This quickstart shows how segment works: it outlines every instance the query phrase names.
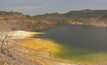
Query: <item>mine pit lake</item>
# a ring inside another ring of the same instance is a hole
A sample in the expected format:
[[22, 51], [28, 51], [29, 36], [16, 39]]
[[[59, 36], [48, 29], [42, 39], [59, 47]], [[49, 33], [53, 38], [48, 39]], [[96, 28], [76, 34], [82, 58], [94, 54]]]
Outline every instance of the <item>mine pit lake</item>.
[[56, 57], [62, 58], [65, 59], [75, 59], [79, 61], [79, 60], [82, 61], [98, 61], [96, 60], [100, 61], [104, 61], [107, 60], [107, 28], [103, 27], [90, 26], [76, 25], [71, 25], [67, 26], [59, 26], [52, 29], [47, 29], [49, 30], [43, 31], [47, 34], [39, 35], [40, 38], [45, 39], [49, 39], [54, 41], [59, 44], [64, 46], [64, 47], [61, 52], [60, 51], [57, 55], [56, 53]]

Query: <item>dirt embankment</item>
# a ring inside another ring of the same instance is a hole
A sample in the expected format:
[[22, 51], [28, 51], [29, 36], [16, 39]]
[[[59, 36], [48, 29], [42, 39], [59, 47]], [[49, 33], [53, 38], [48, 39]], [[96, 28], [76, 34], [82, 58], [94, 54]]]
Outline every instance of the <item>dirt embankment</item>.
[[[15, 44], [15, 46], [9, 49], [10, 52], [14, 58], [14, 59], [10, 57], [0, 53], [0, 65], [79, 65], [71, 62], [70, 62], [57, 59], [52, 57], [48, 55], [43, 52], [43, 53], [37, 51], [37, 49], [36, 47], [36, 51], [34, 45], [33, 47], [35, 49], [31, 49], [32, 47], [32, 44], [31, 47], [25, 47], [20, 44], [23, 44], [22, 42], [24, 42], [24, 38], [25, 39], [29, 42], [27, 43], [28, 42], [24, 43], [29, 46], [31, 45], [29, 45], [30, 43], [32, 41], [27, 38], [27, 40], [26, 37], [30, 37], [34, 34], [39, 34], [37, 33], [32, 33], [24, 31], [17, 31], [16, 33], [16, 31], [15, 30], [14, 35], [12, 31], [13, 37], [13, 38], [16, 37], [14, 38], [23, 39], [21, 40], [23, 41], [19, 44]], [[40, 48], [45, 46], [46, 48], [45, 44], [46, 45], [45, 43], [42, 47], [41, 44], [40, 47], [38, 47], [39, 50]], [[35, 46], [35, 42], [37, 42], [37, 40], [32, 42], [34, 43]], [[53, 45], [55, 44], [51, 45], [52, 47], [56, 45]], [[53, 50], [53, 48], [50, 49]], [[37, 43], [39, 44], [41, 43]], [[46, 44], [46, 41], [45, 42]], [[57, 45], [56, 46], [57, 48]]]

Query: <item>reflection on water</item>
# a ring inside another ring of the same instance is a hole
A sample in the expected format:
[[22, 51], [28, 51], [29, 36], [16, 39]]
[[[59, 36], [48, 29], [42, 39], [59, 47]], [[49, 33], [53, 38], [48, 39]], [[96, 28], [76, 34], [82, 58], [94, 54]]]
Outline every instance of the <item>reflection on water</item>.
[[73, 26], [61, 26], [45, 31], [47, 33], [43, 35], [40, 35], [41, 39], [42, 38], [50, 39], [64, 45], [69, 48], [73, 47], [77, 48], [88, 49], [95, 51], [102, 51], [100, 52], [105, 51], [107, 51], [107, 29], [105, 28], [96, 27], [90, 26], [75, 26], [71, 25]]

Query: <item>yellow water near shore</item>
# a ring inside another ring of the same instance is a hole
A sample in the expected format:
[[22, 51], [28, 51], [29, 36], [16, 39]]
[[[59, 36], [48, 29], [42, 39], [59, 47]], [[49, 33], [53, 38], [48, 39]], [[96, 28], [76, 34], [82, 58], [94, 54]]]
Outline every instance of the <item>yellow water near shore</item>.
[[54, 42], [50, 40], [45, 40], [47, 39], [43, 40], [45, 39], [33, 38], [26, 38], [28, 39], [23, 39], [22, 44], [21, 45], [26, 48], [31, 49], [38, 52], [45, 53], [49, 55], [53, 55], [60, 51], [62, 47], [62, 46], [57, 44]]
[[[99, 61], [99, 63], [104, 61], [107, 60], [107, 54], [105, 53], [97, 53], [85, 55], [79, 55], [79, 52], [82, 51], [89, 51], [87, 50], [80, 50], [82, 49], [73, 50], [75, 49], [69, 50], [64, 49], [64, 46], [59, 44], [58, 43], [53, 41], [49, 39], [34, 38], [26, 38], [22, 40], [22, 42], [21, 46], [23, 46], [25, 48], [33, 50], [39, 53], [44, 55], [45, 56], [52, 56], [53, 58], [53, 56], [57, 58], [59, 58], [65, 60], [77, 62], [79, 62], [83, 64], [87, 64], [92, 63], [93, 64], [94, 63], [98, 63]], [[73, 56], [71, 57], [68, 56], [71, 54], [73, 54]]]
[[67, 58], [69, 57], [66, 58], [65, 56], [65, 58], [61, 56], [62, 57], [58, 56], [58, 57], [56, 56], [57, 52], [59, 54], [61, 52], [66, 52], [63, 50], [63, 46], [58, 44], [55, 42], [51, 40], [36, 38], [26, 38], [25, 40], [24, 38], [21, 45], [26, 48], [29, 49], [33, 50], [45, 56], [50, 56], [62, 59], [65, 60], [76, 62], [79, 62], [83, 64], [86, 64], [93, 63], [91, 64], [96, 63], [100, 62], [98, 63], [105, 61], [107, 58], [107, 54], [98, 54], [100, 53], [94, 54], [85, 55], [78, 57], [80, 56], [76, 57], [75, 58], [75, 54], [74, 57], [70, 58], [71, 57]]

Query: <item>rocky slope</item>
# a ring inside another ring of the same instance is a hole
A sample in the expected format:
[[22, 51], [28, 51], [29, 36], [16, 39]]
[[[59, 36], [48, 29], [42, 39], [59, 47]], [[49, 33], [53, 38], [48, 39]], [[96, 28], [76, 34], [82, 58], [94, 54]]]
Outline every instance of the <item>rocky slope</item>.
[[39, 22], [46, 21], [50, 23], [52, 22], [53, 24], [53, 22], [59, 24], [57, 25], [71, 24], [79, 24], [90, 25], [103, 26], [107, 26], [107, 10], [91, 10], [87, 9], [85, 10], [75, 11], [71, 11], [67, 13], [62, 14], [56, 13], [47, 14], [43, 15], [35, 16], [35, 19], [41, 21]]
[[[29, 32], [30, 33], [29, 35], [28, 32], [23, 31], [19, 32], [21, 31], [16, 31], [17, 33], [16, 34], [18, 33], [22, 35], [22, 37], [20, 36], [21, 37], [17, 39], [20, 39], [21, 42], [20, 42], [13, 44], [12, 43], [13, 47], [8, 49], [10, 54], [13, 56], [6, 55], [9, 53], [5, 52], [5, 54], [0, 52], [0, 65], [78, 65], [78, 64], [71, 62], [61, 60], [57, 59], [45, 54], [46, 52], [41, 54], [38, 52], [28, 48], [26, 48], [21, 45], [24, 38], [25, 40], [25, 38], [28, 40], [30, 38], [28, 38], [25, 37], [33, 36], [31, 35], [35, 33]], [[23, 34], [21, 33], [25, 33], [25, 35]], [[14, 37], [15, 36], [16, 38], [16, 35], [13, 36]], [[27, 33], [28, 35], [26, 35]], [[19, 36], [18, 34], [17, 36]], [[23, 36], [23, 40], [22, 38]]]
[[72, 11], [71, 11], [67, 13], [62, 14], [58, 13], [52, 13], [48, 14], [40, 15], [35, 16], [25, 15], [21, 13], [11, 11], [11, 12], [0, 11], [0, 25], [5, 24], [11, 25], [12, 28], [13, 26], [13, 29], [23, 30], [34, 31], [41, 31], [45, 29], [52, 28], [56, 26], [63, 25], [75, 24], [84, 25], [91, 25], [100, 26], [107, 27], [107, 10], [93, 10], [85, 9], [87, 10]]

